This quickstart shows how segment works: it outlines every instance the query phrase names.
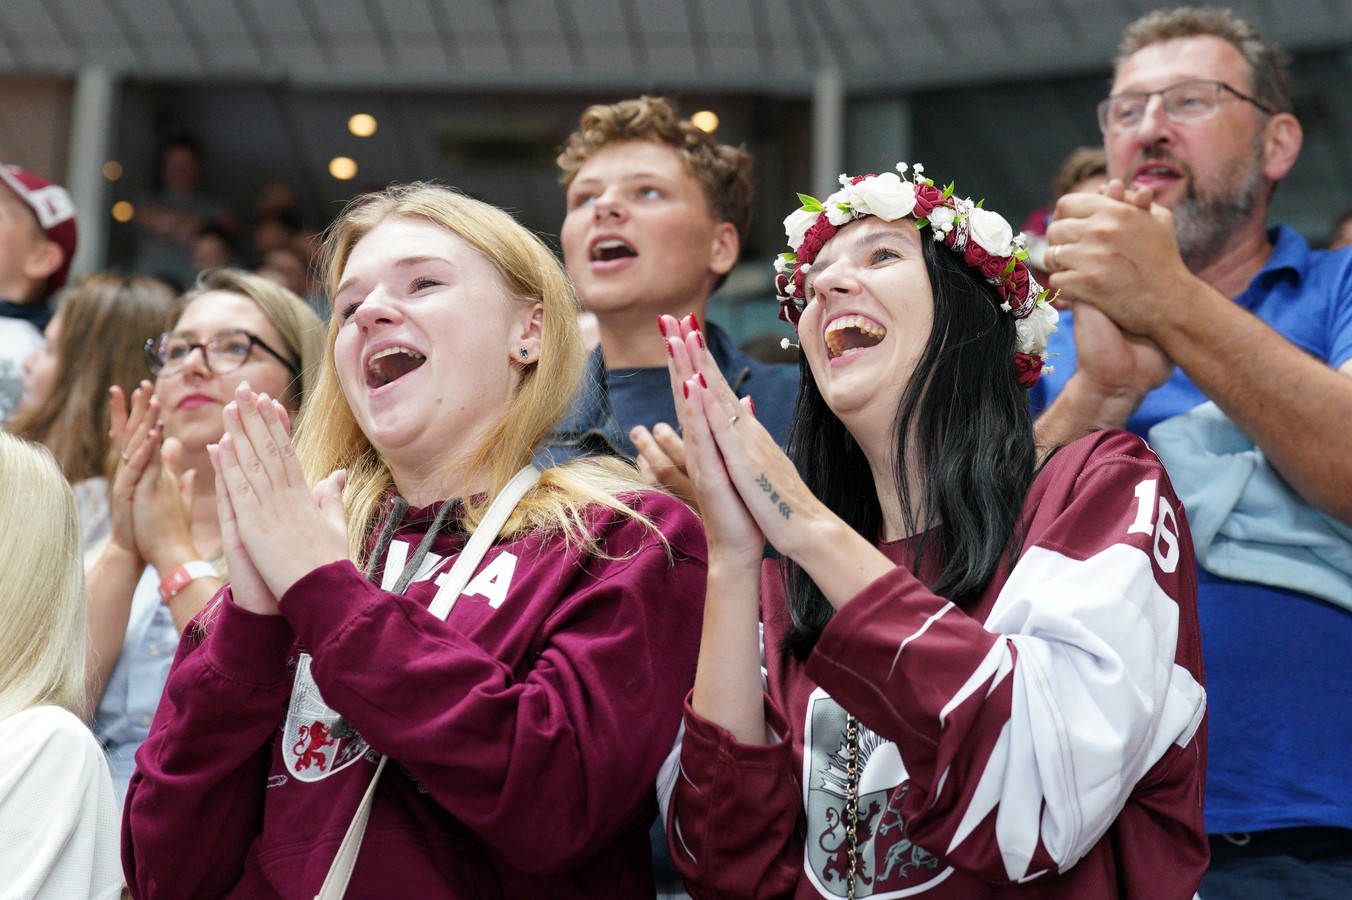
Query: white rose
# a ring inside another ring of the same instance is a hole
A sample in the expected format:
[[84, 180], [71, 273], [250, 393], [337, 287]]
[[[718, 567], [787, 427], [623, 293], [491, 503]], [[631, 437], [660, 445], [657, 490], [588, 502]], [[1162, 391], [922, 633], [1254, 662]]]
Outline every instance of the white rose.
[[932, 228], [936, 231], [946, 231], [950, 229], [956, 217], [954, 210], [947, 206], [936, 206], [927, 217]]
[[860, 211], [888, 221], [894, 221], [912, 214], [915, 204], [915, 193], [913, 185], [900, 179], [897, 173], [889, 172], [864, 180], [849, 188], [851, 205]]
[[1049, 336], [1057, 330], [1057, 322], [1059, 315], [1056, 309], [1046, 304], [1039, 304], [1029, 316], [1015, 322], [1018, 349], [1027, 353], [1039, 353], [1045, 349]]
[[1000, 257], [1012, 256], [1013, 251], [1013, 232], [1008, 222], [999, 214], [979, 208], [973, 208], [968, 216], [969, 237], [989, 255]]
[[803, 242], [807, 231], [817, 220], [819, 213], [803, 209], [799, 209], [788, 216], [784, 221], [784, 225], [788, 246], [796, 252]]

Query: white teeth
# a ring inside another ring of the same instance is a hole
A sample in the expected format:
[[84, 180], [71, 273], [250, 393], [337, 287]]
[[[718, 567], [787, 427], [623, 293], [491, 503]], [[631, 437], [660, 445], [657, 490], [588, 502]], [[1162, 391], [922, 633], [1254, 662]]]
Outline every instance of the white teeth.
[[607, 239], [598, 242], [592, 246], [591, 256], [592, 260], [608, 260], [626, 256], [636, 255], [632, 247], [622, 239]]
[[[867, 318], [857, 315], [847, 315], [838, 318], [829, 323], [824, 332], [824, 339], [829, 355], [833, 358], [842, 356], [877, 345], [886, 335], [886, 328]], [[853, 331], [854, 335], [845, 334]]]
[[377, 372], [379, 361], [388, 357], [401, 354], [409, 356], [416, 359], [424, 359], [423, 355], [409, 348], [396, 346], [379, 351], [372, 355], [368, 361], [368, 367], [373, 373]]
[[423, 355], [405, 347], [400, 347], [396, 346], [387, 348], [376, 353], [371, 356], [370, 361], [374, 362], [380, 359], [393, 355], [402, 353], [410, 356], [419, 357]]
[[880, 339], [886, 334], [886, 329], [874, 322], [862, 316], [854, 315], [840, 317], [832, 321], [826, 328], [826, 334], [829, 335], [847, 328], [855, 328], [873, 337]]

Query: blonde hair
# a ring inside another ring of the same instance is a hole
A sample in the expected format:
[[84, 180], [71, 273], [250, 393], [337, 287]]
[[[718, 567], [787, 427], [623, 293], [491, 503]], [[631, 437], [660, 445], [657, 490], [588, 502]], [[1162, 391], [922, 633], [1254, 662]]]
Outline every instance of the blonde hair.
[[286, 351], [299, 374], [299, 383], [293, 381], [288, 388], [293, 408], [300, 407], [302, 399], [314, 385], [324, 356], [324, 324], [309, 304], [287, 288], [259, 275], [235, 268], [222, 268], [201, 272], [195, 285], [182, 296], [185, 306], [208, 292], [220, 291], [238, 294], [251, 300], [278, 331]]
[[114, 457], [108, 433], [111, 424], [109, 386], [117, 385], [127, 397], [148, 374], [143, 349], [144, 341], [169, 328], [183, 307], [169, 286], [149, 276], [99, 273], [86, 276], [59, 292], [60, 331], [51, 349], [56, 362], [52, 391], [43, 401], [17, 414], [8, 425], [11, 433], [44, 444], [54, 455], [65, 477], [72, 483], [108, 474]]
[[[446, 468], [463, 466], [464, 484], [487, 484], [487, 495], [465, 499], [467, 528], [477, 525], [490, 502], [520, 468], [530, 462], [535, 450], [567, 410], [585, 370], [587, 356], [577, 322], [580, 306], [560, 262], [542, 241], [502, 210], [437, 184], [417, 182], [354, 198], [325, 234], [322, 269], [331, 298], [335, 295], [354, 245], [387, 218], [423, 219], [457, 235], [495, 267], [513, 303], [543, 305], [539, 361], [520, 368], [520, 381], [504, 413], [467, 459], [438, 460]], [[334, 345], [343, 320], [336, 314], [329, 327], [324, 361], [295, 440], [298, 455], [311, 484], [338, 468], [347, 469], [345, 494], [351, 557], [360, 560], [367, 531], [373, 526], [382, 499], [395, 485], [388, 465], [361, 430], [342, 391], [335, 368]], [[592, 550], [586, 535], [585, 510], [594, 503], [643, 520], [616, 497], [645, 487], [631, 467], [614, 460], [580, 460], [545, 470], [539, 483], [518, 506], [500, 533], [504, 538], [544, 529], [557, 529]]]
[[86, 619], [80, 526], [74, 496], [49, 450], [0, 431], [0, 720], [35, 706], [51, 704], [77, 712], [83, 696], [88, 634]]

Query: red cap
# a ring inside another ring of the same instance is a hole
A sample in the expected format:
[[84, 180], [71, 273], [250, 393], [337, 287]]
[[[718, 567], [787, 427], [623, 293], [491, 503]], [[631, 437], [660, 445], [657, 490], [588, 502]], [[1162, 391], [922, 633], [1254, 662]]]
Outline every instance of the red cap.
[[40, 226], [48, 239], [59, 246], [63, 255], [63, 264], [48, 278], [47, 297], [63, 286], [66, 281], [77, 244], [76, 209], [66, 190], [33, 173], [13, 165], [0, 165], [0, 179], [34, 211]]

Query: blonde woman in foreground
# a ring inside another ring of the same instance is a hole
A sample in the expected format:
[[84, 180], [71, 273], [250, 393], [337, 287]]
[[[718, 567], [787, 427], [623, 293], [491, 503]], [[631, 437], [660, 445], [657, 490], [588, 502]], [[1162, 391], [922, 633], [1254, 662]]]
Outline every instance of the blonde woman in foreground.
[[106, 761], [95, 738], [75, 714], [82, 696], [87, 639], [79, 525], [74, 496], [49, 451], [0, 431], [0, 875], [6, 900], [118, 897], [122, 885], [118, 862], [117, 808]]
[[[574, 295], [558, 261], [542, 242], [497, 209], [435, 185], [410, 185], [359, 198], [338, 218], [327, 240], [328, 282], [334, 310], [323, 369], [300, 423], [293, 456], [284, 418], [272, 400], [242, 385], [225, 411], [226, 435], [213, 453], [230, 585], [184, 637], [128, 796], [125, 866], [138, 897], [315, 897], [384, 755], [392, 762], [374, 788], [368, 823], [348, 886], [351, 897], [653, 897], [648, 829], [657, 812], [654, 779], [679, 726], [681, 698], [692, 683], [705, 579], [703, 528], [688, 506], [647, 486], [623, 463], [580, 460], [544, 470], [503, 526], [476, 532], [491, 502], [534, 474], [524, 467], [566, 408], [585, 366]], [[493, 538], [482, 560], [455, 582], [470, 532]]]

